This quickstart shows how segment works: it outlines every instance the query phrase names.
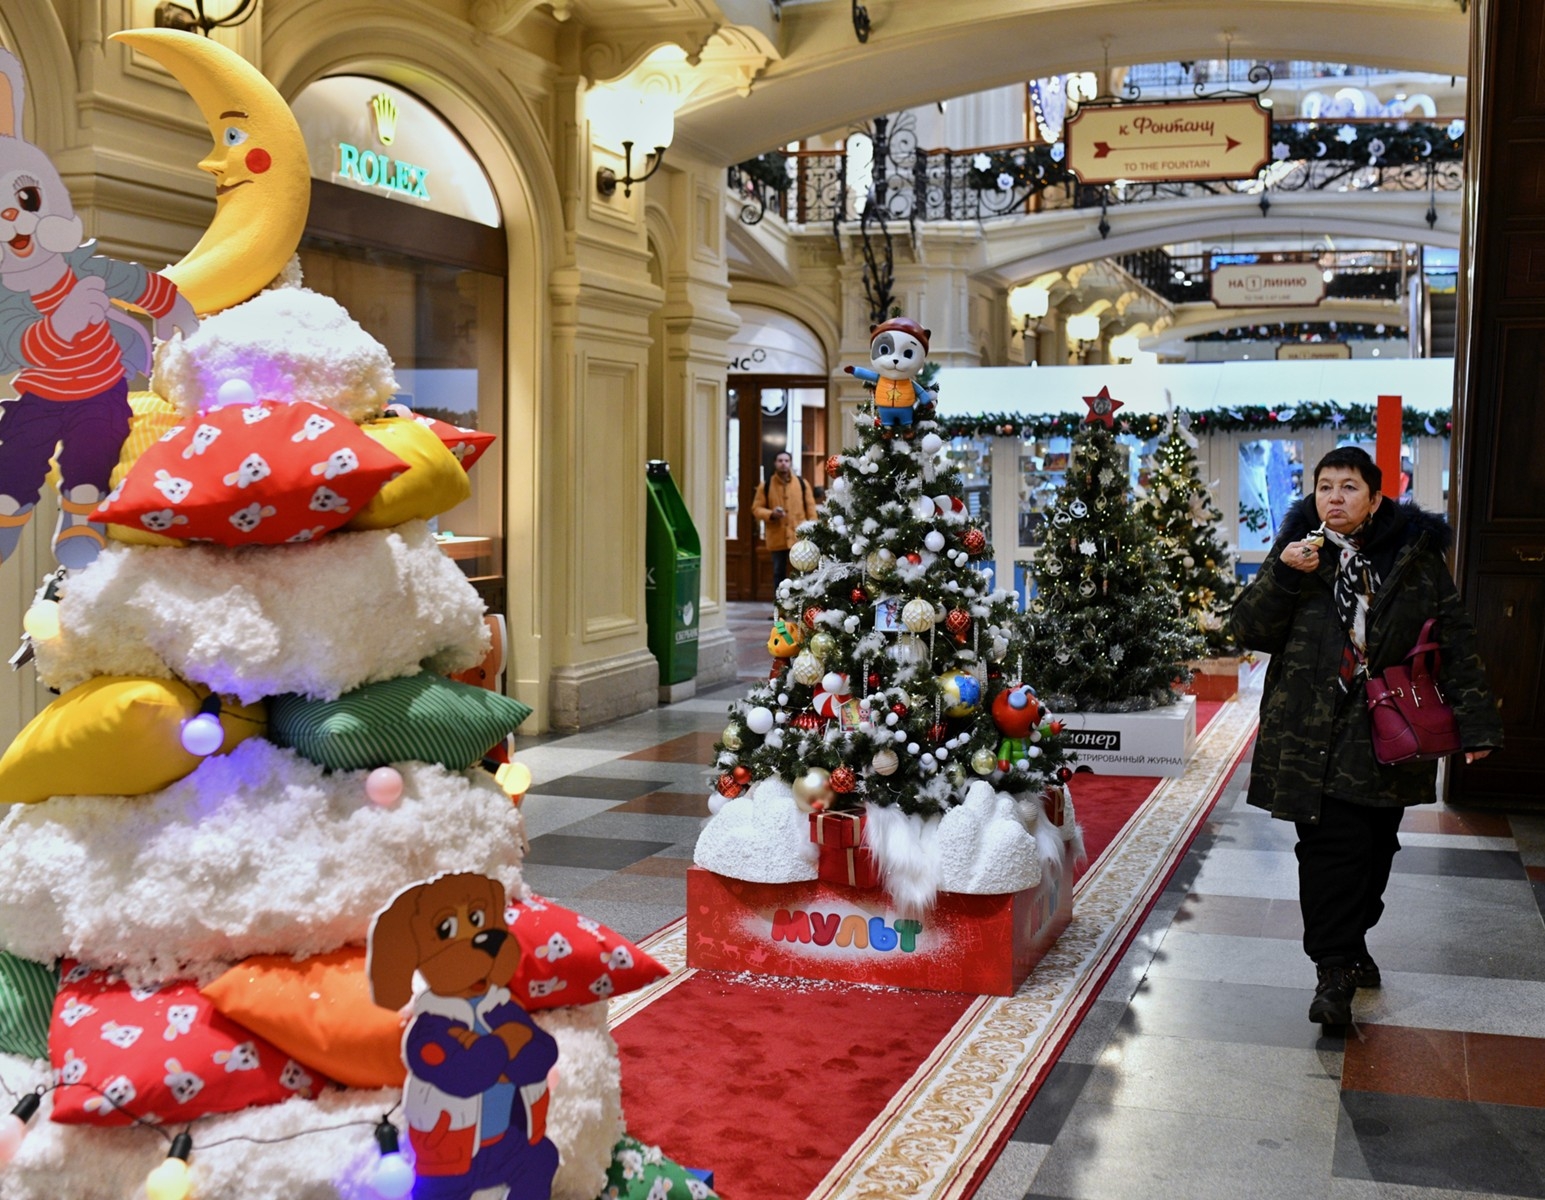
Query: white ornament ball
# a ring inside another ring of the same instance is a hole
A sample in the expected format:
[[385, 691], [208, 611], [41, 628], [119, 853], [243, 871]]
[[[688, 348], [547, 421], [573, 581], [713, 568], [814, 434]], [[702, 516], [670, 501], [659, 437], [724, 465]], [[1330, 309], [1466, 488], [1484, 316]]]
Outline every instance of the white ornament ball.
[[899, 721], [899, 717], [893, 712], [886, 715], [885, 720], [886, 726], [893, 727], [897, 725]]
[[1182, 563], [1185, 568], [1190, 569], [1195, 566], [1195, 561], [1194, 557], [1187, 555], [1182, 558]]
[[808, 686], [815, 685], [825, 673], [823, 663], [808, 651], [803, 651], [793, 660], [792, 675], [796, 682]]
[[382, 767], [372, 770], [367, 776], [365, 782], [365, 790], [369, 799], [378, 806], [389, 807], [397, 803], [403, 792], [403, 778], [397, 770], [391, 767]]
[[772, 712], [769, 708], [762, 706], [753, 707], [747, 714], [746, 719], [747, 727], [755, 734], [764, 735], [771, 731], [774, 725], [774, 717]]
[[239, 378], [230, 378], [221, 383], [216, 393], [214, 403], [208, 407], [217, 408], [232, 405], [251, 405], [256, 403], [255, 391], [247, 380]]
[[909, 742], [906, 747], [907, 752], [914, 755], [918, 753], [919, 747], [918, 743], [914, 742]]
[[925, 768], [930, 768], [936, 765], [936, 761], [934, 755], [930, 753], [924, 753], [920, 759], [920, 764]]
[[949, 748], [940, 746], [934, 750], [934, 756], [940, 761], [946, 761], [949, 757]]
[[820, 564], [820, 552], [815, 543], [805, 539], [801, 539], [793, 544], [789, 550], [789, 564], [791, 568], [803, 572], [813, 571]]
[[933, 605], [919, 597], [906, 602], [902, 610], [902, 621], [906, 628], [915, 633], [926, 631], [935, 624], [935, 611]]
[[822, 690], [835, 695], [840, 695], [846, 693], [847, 678], [838, 672], [827, 672], [820, 681]]
[[889, 749], [881, 749], [876, 752], [871, 761], [871, 767], [876, 774], [886, 776], [892, 774], [898, 769], [899, 759], [895, 752]]
[[925, 535], [924, 542], [925, 548], [932, 552], [937, 553], [943, 549], [945, 545], [945, 538], [943, 534], [937, 530], [931, 530]]
[[943, 446], [942, 439], [936, 434], [930, 433], [921, 438], [920, 445], [923, 452], [928, 455], [936, 455]]
[[934, 503], [929, 497], [923, 496], [914, 501], [913, 512], [917, 519], [925, 520], [934, 515], [935, 511]]
[[844, 496], [849, 490], [849, 485], [846, 479], [842, 477], [838, 477], [830, 482], [828, 486], [828, 491], [831, 495], [838, 496]]

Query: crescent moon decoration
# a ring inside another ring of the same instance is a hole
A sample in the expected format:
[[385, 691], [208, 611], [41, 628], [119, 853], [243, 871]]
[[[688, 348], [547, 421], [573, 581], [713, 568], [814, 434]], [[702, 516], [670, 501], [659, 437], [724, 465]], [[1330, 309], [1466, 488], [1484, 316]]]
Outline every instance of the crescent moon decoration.
[[202, 317], [246, 301], [273, 281], [296, 251], [308, 217], [311, 186], [309, 162], [303, 136], [287, 104], [265, 77], [238, 54], [209, 39], [185, 32], [155, 29], [117, 32], [111, 37], [150, 56], [168, 69], [198, 106], [210, 129], [214, 149], [198, 166], [215, 177], [216, 209], [214, 218], [200, 241], [182, 260], [164, 271]]
[[1432, 151], [1432, 143], [1428, 140], [1424, 139], [1421, 143], [1421, 148], [1420, 152], [1422, 157], [1427, 157], [1431, 155]]
[[1327, 152], [1327, 147], [1326, 143], [1322, 141], [1317, 141], [1316, 157], [1324, 157]]

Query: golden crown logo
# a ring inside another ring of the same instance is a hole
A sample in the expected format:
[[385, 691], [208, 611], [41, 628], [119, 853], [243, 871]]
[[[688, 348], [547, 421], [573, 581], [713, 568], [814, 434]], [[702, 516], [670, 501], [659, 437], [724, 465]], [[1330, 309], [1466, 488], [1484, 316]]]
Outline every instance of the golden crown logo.
[[391, 145], [395, 138], [398, 113], [395, 101], [389, 94], [379, 93], [371, 97], [370, 103], [375, 120], [378, 139], [384, 145]]

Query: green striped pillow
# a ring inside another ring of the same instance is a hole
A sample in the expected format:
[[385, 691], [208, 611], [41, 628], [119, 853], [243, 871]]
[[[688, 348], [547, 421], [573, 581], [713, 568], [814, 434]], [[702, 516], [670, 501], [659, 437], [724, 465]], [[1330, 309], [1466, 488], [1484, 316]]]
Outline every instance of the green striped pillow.
[[0, 950], [0, 1052], [35, 1058], [48, 1058], [48, 1038], [51, 1016], [58, 985], [57, 968], [17, 957]]
[[297, 695], [276, 696], [269, 702], [269, 740], [291, 748], [320, 765], [331, 770], [364, 770], [404, 761], [434, 762], [456, 771], [476, 765], [487, 752], [515, 730], [531, 711], [528, 706], [492, 691], [459, 683], [428, 672], [362, 686], [332, 701], [313, 701]]

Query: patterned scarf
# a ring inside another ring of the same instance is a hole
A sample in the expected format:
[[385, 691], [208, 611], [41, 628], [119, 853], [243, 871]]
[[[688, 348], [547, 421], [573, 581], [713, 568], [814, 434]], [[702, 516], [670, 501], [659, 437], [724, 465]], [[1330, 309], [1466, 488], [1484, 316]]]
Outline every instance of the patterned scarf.
[[1371, 562], [1362, 555], [1361, 538], [1343, 536], [1327, 528], [1323, 531], [1327, 539], [1338, 548], [1339, 554], [1333, 588], [1333, 598], [1339, 618], [1349, 638], [1343, 652], [1338, 682], [1343, 692], [1350, 690], [1352, 682], [1366, 670], [1366, 618], [1373, 597], [1382, 582]]

